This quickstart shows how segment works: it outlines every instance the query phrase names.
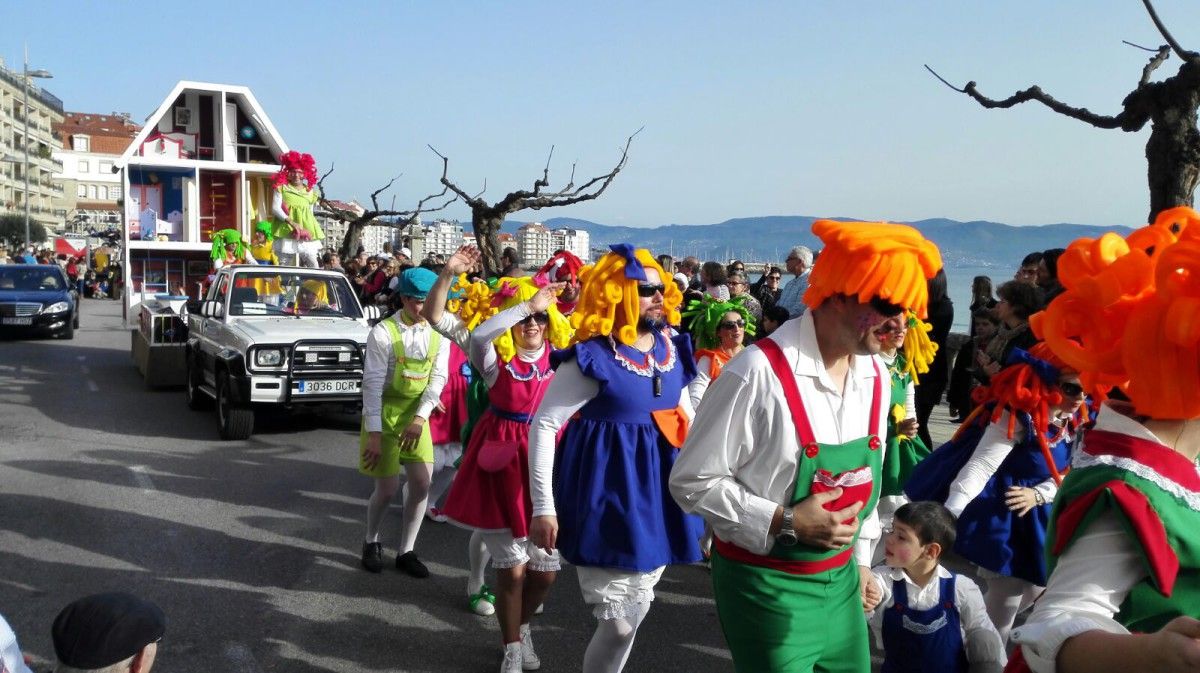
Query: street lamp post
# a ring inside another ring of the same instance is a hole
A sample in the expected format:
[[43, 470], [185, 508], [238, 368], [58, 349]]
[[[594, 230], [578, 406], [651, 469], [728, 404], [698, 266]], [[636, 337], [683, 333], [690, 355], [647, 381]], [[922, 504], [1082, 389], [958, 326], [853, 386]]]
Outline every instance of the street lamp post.
[[29, 130], [29, 120], [30, 112], [28, 102], [30, 78], [53, 78], [52, 73], [41, 69], [30, 70], [26, 55], [23, 70], [23, 98], [24, 136], [23, 141], [24, 155], [23, 170], [24, 174], [25, 238], [25, 246], [28, 250], [31, 246], [30, 219], [30, 180], [29, 147], [30, 143]]

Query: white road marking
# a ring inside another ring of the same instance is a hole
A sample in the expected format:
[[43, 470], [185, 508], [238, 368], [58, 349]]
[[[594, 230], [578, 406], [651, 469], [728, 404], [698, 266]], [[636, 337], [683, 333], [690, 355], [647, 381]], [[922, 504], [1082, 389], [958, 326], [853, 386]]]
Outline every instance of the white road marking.
[[90, 392], [94, 393], [99, 392], [99, 387], [93, 380], [89, 379], [86, 382], [88, 388]]
[[730, 651], [726, 649], [690, 643], [685, 643], [680, 645], [681, 647], [695, 651], [700, 653], [727, 660], [733, 660]]
[[138, 465], [130, 467], [134, 479], [141, 488], [145, 491], [154, 491], [155, 488], [150, 478], [146, 473], [146, 466]]

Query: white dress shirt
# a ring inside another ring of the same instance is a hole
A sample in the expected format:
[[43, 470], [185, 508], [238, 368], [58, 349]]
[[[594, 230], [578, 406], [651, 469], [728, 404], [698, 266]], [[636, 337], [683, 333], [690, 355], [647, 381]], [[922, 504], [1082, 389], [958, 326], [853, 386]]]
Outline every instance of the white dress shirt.
[[[556, 512], [553, 495], [553, 470], [557, 433], [574, 414], [600, 393], [599, 381], [583, 374], [576, 359], [572, 359], [559, 366], [532, 420], [529, 455], [531, 493], [533, 509], [532, 516], [554, 516]], [[690, 420], [694, 415], [687, 386], [682, 386], [678, 405]], [[683, 366], [677, 359], [676, 367]]]
[[[753, 553], [767, 554], [775, 542], [769, 531], [776, 509], [792, 501], [801, 447], [784, 393], [764, 353], [751, 346], [725, 366], [720, 377], [711, 385], [673, 469], [669, 487], [683, 510], [702, 515], [720, 538]], [[811, 312], [783, 324], [771, 337], [794, 368], [796, 382], [817, 443], [839, 444], [866, 437], [871, 427], [870, 410], [878, 372], [886, 377], [886, 367], [873, 356], [852, 356], [843, 392], [839, 394], [823, 363]], [[859, 565], [870, 567], [873, 542], [881, 536], [877, 513], [873, 510], [864, 518], [854, 554]], [[884, 437], [890, 392], [885, 381], [876, 427]]]
[[[1021, 645], [1026, 661], [1035, 673], [1054, 673], [1059, 650], [1065, 641], [1084, 632], [1096, 630], [1119, 634], [1129, 633], [1127, 629], [1113, 619], [1131, 589], [1147, 576], [1138, 547], [1115, 516], [1106, 516], [1092, 522], [1074, 541], [1060, 557], [1043, 593], [1025, 624], [1011, 632], [1011, 641]], [[1106, 406], [1098, 416], [1094, 429], [1127, 435], [1162, 444], [1160, 439], [1138, 422]], [[1081, 453], [1075, 460], [1086, 459]]]
[[[1014, 427], [1012, 440], [1008, 436], [1008, 421], [1009, 413], [1006, 409], [1001, 415], [998, 421], [990, 424], [985, 430], [971, 457], [960, 471], [951, 485], [945, 506], [957, 517], [961, 516], [964, 509], [978, 496], [1026, 431], [1024, 424], [1018, 420]], [[1042, 495], [1046, 503], [1052, 503], [1057, 492], [1058, 486], [1052, 477], [1032, 488]]]
[[[395, 364], [392, 340], [387, 327], [381, 322], [373, 327], [369, 334], [366, 349], [362, 387], [363, 393], [363, 412], [365, 427], [368, 432], [380, 432], [382, 428], [381, 415], [383, 390], [386, 383], [392, 380]], [[427, 420], [439, 402], [442, 390], [446, 382], [450, 350], [448, 340], [442, 339], [431, 370], [428, 384], [421, 396], [415, 416]], [[388, 318], [398, 327], [406, 358], [423, 361], [427, 356], [432, 327], [425, 321], [406, 326], [398, 313]]]
[[937, 603], [940, 595], [940, 580], [954, 576], [954, 602], [960, 617], [960, 630], [972, 673], [992, 672], [1000, 673], [1008, 661], [1001, 638], [987, 613], [980, 589], [973, 580], [962, 575], [955, 576], [939, 564], [935, 576], [923, 587], [916, 585], [903, 569], [880, 565], [871, 570], [876, 586], [882, 591], [882, 600], [868, 619], [879, 648], [883, 649], [882, 629], [884, 612], [894, 606], [894, 582], [902, 580], [906, 583], [908, 606], [915, 610], [928, 610]]

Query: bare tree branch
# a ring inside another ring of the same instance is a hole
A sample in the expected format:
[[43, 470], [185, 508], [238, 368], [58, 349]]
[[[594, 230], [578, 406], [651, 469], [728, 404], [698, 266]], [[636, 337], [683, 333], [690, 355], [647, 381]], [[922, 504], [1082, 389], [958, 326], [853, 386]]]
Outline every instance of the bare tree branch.
[[539, 194], [541, 189], [549, 186], [548, 172], [551, 160], [555, 149], [555, 145], [552, 145], [545, 165], [542, 178], [539, 180], [535, 180], [533, 194]]
[[1139, 82], [1139, 88], [1147, 85], [1153, 72], [1164, 62], [1169, 58], [1170, 50], [1168, 45], [1163, 45], [1158, 48], [1157, 52], [1143, 68], [1142, 76]]
[[371, 201], [375, 211], [381, 211], [377, 199], [380, 194], [390, 188], [396, 180], [402, 177], [403, 173], [401, 173], [391, 179], [387, 184], [371, 193]]
[[324, 195], [325, 191], [323, 185], [326, 178], [331, 175], [334, 170], [335, 162], [331, 162], [329, 169], [325, 174], [320, 177], [318, 181], [316, 186], [318, 189], [320, 194]]
[[[591, 179], [577, 188], [571, 189], [572, 184], [563, 190], [548, 194], [539, 194], [522, 190], [512, 192], [495, 205], [496, 209], [511, 213], [526, 208], [537, 209], [572, 204], [597, 198], [604, 192], [627, 162], [629, 148], [633, 139], [644, 129], [640, 129], [626, 139], [619, 162], [609, 172]], [[600, 187], [593, 193], [584, 193], [598, 183]]]
[[1167, 29], [1159, 17], [1150, 0], [1143, 0], [1143, 3], [1157, 29], [1170, 46], [1181, 59], [1185, 61], [1192, 62], [1200, 60], [1200, 55], [1193, 51], [1188, 51], [1184, 50]]
[[[473, 197], [468, 194], [453, 182], [448, 179], [448, 158], [443, 155], [430, 144], [426, 146], [443, 160], [443, 172], [439, 182], [464, 200], [467, 204], [473, 207], [478, 203], [482, 203], [479, 198], [483, 192]], [[486, 181], [484, 189], [486, 190]]]
[[1147, 47], [1133, 43], [1127, 40], [1122, 40], [1122, 44], [1123, 43], [1129, 46], [1149, 52], [1153, 53], [1158, 50], [1154, 48]]
[[970, 81], [962, 88], [956, 88], [926, 64], [926, 69], [950, 88], [971, 97], [984, 107], [991, 109], [1006, 109], [1025, 102], [1036, 101], [1058, 113], [1090, 124], [1099, 128], [1111, 129], [1122, 127], [1125, 111], [1116, 116], [1098, 115], [1084, 108], [1073, 107], [1062, 103], [1043, 91], [1036, 85], [1017, 92], [1008, 98], [1001, 100], [992, 99], [978, 92], [976, 82]]

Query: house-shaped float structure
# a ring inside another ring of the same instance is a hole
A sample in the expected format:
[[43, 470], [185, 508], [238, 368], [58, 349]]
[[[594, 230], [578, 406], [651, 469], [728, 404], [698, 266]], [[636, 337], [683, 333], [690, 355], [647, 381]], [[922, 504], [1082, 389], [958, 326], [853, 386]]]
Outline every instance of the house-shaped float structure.
[[123, 275], [125, 282], [124, 304], [126, 324], [136, 319], [140, 302], [157, 294], [186, 295], [198, 299], [201, 286], [209, 275], [212, 234], [220, 229], [239, 229], [248, 240], [255, 223], [270, 217], [273, 175], [279, 170], [278, 158], [289, 149], [248, 87], [243, 86], [183, 81], [178, 82], [151, 116], [114, 167], [122, 175], [124, 236]]

